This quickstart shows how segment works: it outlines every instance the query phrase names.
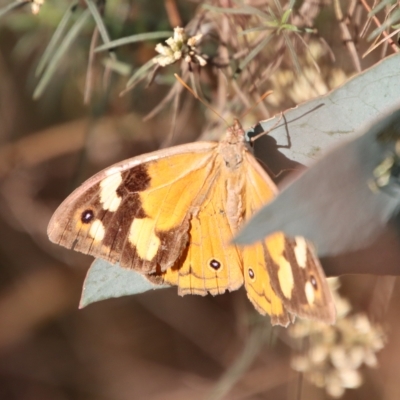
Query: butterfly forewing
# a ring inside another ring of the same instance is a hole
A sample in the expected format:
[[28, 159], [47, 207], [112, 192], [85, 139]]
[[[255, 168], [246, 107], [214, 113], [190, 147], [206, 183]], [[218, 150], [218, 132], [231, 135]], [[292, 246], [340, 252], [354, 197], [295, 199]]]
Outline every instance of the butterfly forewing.
[[66, 247], [99, 257], [122, 266], [148, 273], [155, 271], [158, 265], [163, 271], [173, 265], [181, 254], [188, 242], [189, 216], [202, 200], [199, 196], [214, 164], [216, 154], [209, 150], [217, 144], [204, 142], [201, 147], [198, 143], [191, 146], [173, 148], [176, 153], [156, 152], [145, 157], [138, 157], [106, 169], [87, 181], [65, 200], [53, 216], [49, 224], [48, 233], [51, 240]]

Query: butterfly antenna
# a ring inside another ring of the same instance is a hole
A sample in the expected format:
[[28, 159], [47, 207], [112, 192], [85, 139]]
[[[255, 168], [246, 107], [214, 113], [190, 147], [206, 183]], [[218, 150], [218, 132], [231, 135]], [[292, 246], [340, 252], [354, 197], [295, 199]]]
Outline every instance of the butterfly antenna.
[[283, 117], [283, 112], [281, 112], [280, 116], [276, 122], [274, 124], [268, 131], [264, 131], [256, 135], [251, 137], [251, 142], [253, 142], [259, 138], [260, 137], [269, 133], [270, 132], [279, 124]]
[[220, 118], [229, 126], [228, 122], [214, 109], [201, 98], [183, 81], [179, 75], [175, 73], [174, 75], [175, 77], [178, 81], [181, 84], [198, 100], [211, 111], [217, 115]]
[[264, 93], [257, 102], [245, 111], [239, 118], [241, 119], [243, 118], [252, 110], [259, 104], [267, 97], [273, 93], [272, 89]]

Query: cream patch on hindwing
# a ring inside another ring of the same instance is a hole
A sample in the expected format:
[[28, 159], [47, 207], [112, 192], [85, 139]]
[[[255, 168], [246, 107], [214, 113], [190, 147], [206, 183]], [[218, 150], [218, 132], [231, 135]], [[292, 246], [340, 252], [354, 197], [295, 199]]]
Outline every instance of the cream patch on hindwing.
[[307, 281], [305, 285], [305, 293], [307, 300], [308, 304], [310, 305], [314, 304], [315, 298], [315, 291], [313, 285], [310, 281]]
[[100, 186], [100, 201], [102, 205], [103, 209], [113, 212], [117, 210], [121, 202], [122, 198], [117, 194], [117, 190], [120, 185], [123, 181], [121, 173], [115, 173], [108, 176], [101, 181]]
[[103, 240], [105, 233], [105, 229], [103, 224], [101, 220], [97, 219], [95, 220], [94, 220], [90, 227], [89, 231], [89, 235], [93, 238], [95, 242], [99, 242]]
[[161, 243], [160, 238], [156, 235], [155, 230], [155, 221], [150, 218], [136, 218], [132, 223], [129, 232], [129, 241], [136, 249], [138, 256], [143, 259], [147, 261], [152, 261], [157, 253]]
[[291, 265], [282, 254], [277, 265], [279, 265], [278, 276], [279, 284], [283, 294], [287, 299], [290, 299], [292, 295], [292, 291], [294, 286], [294, 279]]
[[303, 237], [299, 236], [296, 236], [295, 239], [294, 253], [298, 266], [302, 268], [306, 268], [307, 262], [307, 245], [306, 241]]

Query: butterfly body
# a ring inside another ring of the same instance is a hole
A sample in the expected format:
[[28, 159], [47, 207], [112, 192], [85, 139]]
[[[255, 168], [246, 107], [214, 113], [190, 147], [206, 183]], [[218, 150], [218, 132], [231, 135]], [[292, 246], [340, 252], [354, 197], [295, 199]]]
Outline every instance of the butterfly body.
[[178, 146], [130, 159], [106, 169], [88, 180], [62, 203], [49, 223], [48, 234], [54, 242], [140, 272], [154, 282], [176, 285], [180, 294], [219, 294], [237, 289], [244, 284], [249, 298], [259, 312], [270, 315], [273, 323], [288, 325], [292, 314], [333, 323], [335, 316], [333, 302], [322, 270], [308, 243], [302, 238], [288, 239], [280, 232], [260, 243], [242, 249], [230, 243], [231, 238], [252, 214], [277, 194], [276, 187], [248, 149], [240, 123], [236, 121], [220, 142], [201, 142]]

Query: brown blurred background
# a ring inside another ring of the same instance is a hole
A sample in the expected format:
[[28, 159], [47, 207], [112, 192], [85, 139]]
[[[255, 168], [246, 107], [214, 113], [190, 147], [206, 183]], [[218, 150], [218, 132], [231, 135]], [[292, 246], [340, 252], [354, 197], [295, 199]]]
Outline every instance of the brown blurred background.
[[[114, 73], [105, 78], [102, 56], [98, 56], [90, 68], [92, 85], [90, 102], [83, 103], [90, 45], [93, 40], [94, 22], [87, 25], [59, 65], [47, 88], [38, 100], [31, 100], [37, 81], [35, 69], [69, 2], [63, 1], [51, 4], [48, 0], [37, 15], [32, 15], [30, 5], [15, 10], [0, 19], [0, 365], [0, 399], [88, 400], [161, 399], [326, 399], [325, 391], [312, 385], [290, 366], [294, 349], [284, 328], [270, 328], [269, 319], [259, 316], [249, 303], [243, 289], [217, 297], [177, 296], [176, 287], [128, 297], [103, 301], [78, 311], [82, 283], [92, 258], [50, 244], [46, 234], [47, 224], [56, 207], [77, 185], [97, 171], [113, 163], [163, 146], [190, 141], [209, 135], [210, 126], [202, 106], [186, 94], [175, 120], [171, 103], [167, 103], [158, 115], [145, 122], [142, 118], [161, 102], [173, 82], [171, 71], [159, 74], [149, 88], [141, 84], [120, 98], [128, 77]], [[307, 45], [316, 51], [320, 74], [314, 70], [305, 47], [293, 38], [304, 77], [293, 74], [293, 59], [286, 47], [275, 43], [252, 68], [255, 75], [268, 69], [268, 75], [259, 80], [261, 90], [250, 94], [243, 89], [251, 79], [246, 73], [238, 85], [251, 104], [263, 90], [274, 89], [274, 97], [258, 109], [249, 125], [303, 101], [324, 93], [394, 51], [388, 46], [355, 61], [371, 44], [358, 36], [368, 18], [366, 8], [356, 2], [342, 2], [343, 14], [351, 13], [346, 26], [351, 40], [344, 40], [346, 33], [331, 1], [313, 1], [316, 12], [304, 2], [295, 8], [308, 14], [320, 36], [305, 38]], [[351, 301], [353, 313], [374, 310], [387, 336], [387, 344], [378, 354], [378, 368], [361, 368], [365, 383], [360, 388], [344, 392], [343, 399], [400, 399], [400, 322], [396, 305], [400, 302], [400, 289], [391, 282], [386, 282], [375, 292], [376, 277], [354, 275], [343, 278], [341, 293]], [[149, 2], [113, 0], [105, 3], [104, 21], [113, 39], [137, 33], [170, 30], [178, 24], [186, 25], [197, 15], [200, 2], [163, 0]], [[209, 102], [232, 112], [246, 108], [245, 100], [238, 106], [232, 93], [221, 103], [216, 101], [221, 91], [213, 68], [199, 78]], [[122, 46], [117, 53], [120, 60], [137, 68], [154, 55], [155, 41]], [[220, 51], [221, 35], [204, 52]], [[210, 2], [219, 7], [232, 6], [231, 1]], [[1, 0], [1, 8], [11, 3]], [[170, 140], [171, 127], [176, 128]], [[252, 2], [256, 7], [264, 2]]]

